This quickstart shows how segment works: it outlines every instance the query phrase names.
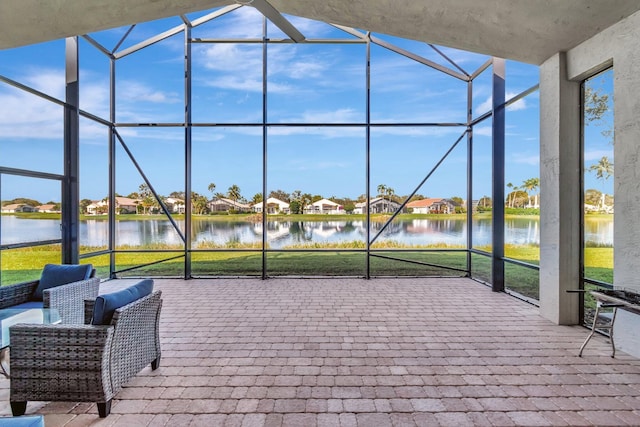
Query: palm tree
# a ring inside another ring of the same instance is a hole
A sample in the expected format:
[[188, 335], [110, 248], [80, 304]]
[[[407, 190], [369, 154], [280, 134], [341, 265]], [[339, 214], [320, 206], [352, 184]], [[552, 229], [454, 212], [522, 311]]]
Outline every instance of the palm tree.
[[257, 204], [263, 201], [263, 194], [261, 193], [257, 193], [253, 196], [252, 201], [252, 203], [255, 204]]
[[149, 213], [149, 209], [154, 205], [155, 201], [152, 193], [149, 187], [146, 183], [143, 183], [139, 186], [138, 193], [141, 200], [140, 203], [143, 209], [143, 214]]
[[207, 188], [210, 193], [211, 191], [212, 195], [214, 195], [216, 187], [216, 184], [212, 182], [212, 183], [209, 184]]
[[521, 187], [517, 186], [514, 186], [513, 189], [512, 194], [513, 194], [511, 202], [512, 203], [512, 207], [518, 207], [518, 202], [521, 200], [522, 196], [520, 193], [525, 193], [521, 191]]
[[601, 208], [605, 208], [605, 197], [604, 186], [607, 179], [613, 175], [614, 171], [614, 164], [609, 162], [608, 156], [604, 156], [597, 162], [599, 163], [594, 164], [589, 167], [589, 172], [595, 172], [596, 178], [602, 180], [603, 189], [601, 199]]
[[236, 185], [235, 184], [230, 187], [229, 186], [228, 192], [227, 194], [230, 199], [234, 201], [234, 203], [237, 203], [238, 199], [242, 198], [241, 197], [241, 192], [240, 188]]
[[510, 208], [512, 208], [512, 204], [511, 200], [512, 200], [513, 184], [510, 182], [506, 184], [507, 188], [509, 188], [510, 192], [509, 190], [507, 201], [507, 206]]
[[191, 192], [192, 212], [195, 214], [203, 214], [206, 209], [208, 201], [206, 197], [195, 192]]
[[[535, 191], [540, 185], [540, 179], [538, 178], [531, 178], [529, 179], [528, 179], [523, 182], [523, 186], [527, 191], [527, 192], [531, 191]], [[537, 192], [534, 196], [534, 207], [538, 207], [538, 197]]]
[[384, 205], [385, 200], [384, 196], [387, 190], [387, 186], [383, 184], [379, 184], [377, 187], [378, 194], [381, 198], [382, 196], [383, 203], [383, 207]]
[[388, 197], [387, 210], [388, 214], [391, 210], [391, 207], [390, 202], [391, 204], [392, 197], [395, 193], [395, 191], [393, 188], [389, 187], [386, 188], [386, 193]]

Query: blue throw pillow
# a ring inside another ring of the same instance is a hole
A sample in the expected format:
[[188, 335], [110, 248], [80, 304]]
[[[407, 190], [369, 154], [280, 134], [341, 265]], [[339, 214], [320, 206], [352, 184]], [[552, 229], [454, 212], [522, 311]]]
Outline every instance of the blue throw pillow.
[[145, 279], [134, 285], [119, 291], [107, 294], [99, 295], [96, 299], [91, 324], [96, 325], [109, 325], [116, 309], [126, 305], [152, 293], [154, 283], [152, 279]]
[[8, 307], [8, 308], [13, 309], [32, 309], [36, 308], [39, 309], [43, 309], [43, 302], [41, 301], [30, 301], [23, 303], [15, 305]]
[[50, 288], [83, 280], [89, 279], [93, 270], [92, 264], [76, 265], [68, 265], [46, 264], [44, 267], [39, 283], [33, 295], [32, 299], [36, 301], [43, 301], [43, 291]]

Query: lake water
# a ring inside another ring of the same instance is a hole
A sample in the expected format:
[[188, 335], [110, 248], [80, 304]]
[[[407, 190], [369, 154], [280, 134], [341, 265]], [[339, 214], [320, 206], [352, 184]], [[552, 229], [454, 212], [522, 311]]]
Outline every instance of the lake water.
[[[267, 240], [270, 247], [276, 249], [298, 244], [303, 244], [366, 241], [366, 228], [363, 220], [344, 221], [331, 221], [329, 217], [327, 221], [267, 221]], [[395, 220], [375, 241], [393, 241], [403, 244], [419, 245], [441, 243], [465, 246], [467, 226], [465, 219], [411, 219]], [[194, 219], [192, 239], [194, 244], [210, 242], [219, 245], [258, 243], [262, 242], [262, 223]], [[181, 239], [168, 220], [118, 220], [116, 224], [116, 244], [136, 246], [158, 243], [181, 244]], [[1, 218], [0, 240], [3, 245], [60, 238], [60, 220], [26, 219], [6, 215]], [[505, 221], [505, 243], [520, 245], [539, 244], [539, 220], [530, 218], [511, 218]], [[106, 247], [108, 242], [108, 222], [104, 220], [90, 220], [80, 222], [80, 244], [95, 247]], [[604, 245], [613, 245], [613, 218], [587, 219], [585, 225], [585, 240]], [[491, 243], [491, 221], [487, 217], [473, 221], [473, 245], [481, 246]], [[371, 238], [379, 232], [383, 223], [371, 223]], [[180, 229], [184, 231], [184, 221], [178, 221]]]

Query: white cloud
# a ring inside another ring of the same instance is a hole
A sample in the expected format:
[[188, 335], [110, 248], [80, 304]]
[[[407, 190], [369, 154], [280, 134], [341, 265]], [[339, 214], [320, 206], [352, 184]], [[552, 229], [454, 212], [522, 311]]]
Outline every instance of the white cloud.
[[487, 112], [491, 111], [492, 107], [492, 95], [485, 100], [485, 101], [478, 105], [475, 109], [475, 114], [479, 116]]
[[611, 150], [585, 150], [584, 155], [584, 160], [585, 162], [594, 161], [598, 161], [604, 156], [608, 157], [610, 161], [613, 159], [613, 148], [609, 149]]
[[[476, 115], [481, 115], [487, 112], [491, 111], [492, 105], [492, 96], [489, 96], [487, 99], [476, 107], [475, 110]], [[515, 111], [522, 110], [527, 108], [526, 100], [523, 98], [506, 107], [508, 111]], [[510, 92], [505, 93], [505, 98], [507, 101], [516, 96], [518, 94]]]
[[540, 162], [539, 154], [531, 154], [529, 155], [525, 153], [514, 153], [510, 158], [509, 162], [513, 163], [530, 165], [534, 166], [538, 166]]
[[[484, 64], [490, 57], [482, 54], [459, 50], [451, 48], [440, 46], [436, 46], [440, 51], [455, 63], [464, 68], [464, 65], [469, 65], [473, 63], [478, 64]], [[475, 72], [475, 69], [464, 70], [470, 73]], [[451, 64], [450, 67], [455, 68]]]
[[[272, 127], [268, 129], [268, 136], [310, 135], [308, 136], [320, 136], [327, 139], [340, 138], [364, 138], [364, 131], [362, 128], [350, 127]], [[257, 128], [253, 132], [260, 132]]]
[[492, 127], [490, 126], [474, 126], [473, 131], [474, 136], [492, 136]]
[[225, 139], [225, 136], [221, 134], [208, 132], [206, 133], [200, 133], [194, 134], [191, 139], [195, 142], [214, 142], [219, 141]]
[[451, 135], [456, 137], [462, 135], [464, 129], [460, 127], [441, 127], [437, 126], [435, 127], [383, 127], [375, 128], [375, 135], [385, 135], [408, 136], [412, 137], [431, 136], [442, 136]]
[[262, 80], [248, 78], [240, 76], [227, 75], [216, 78], [207, 81], [205, 85], [218, 88], [251, 92], [262, 92], [263, 88]]
[[297, 123], [349, 123], [361, 120], [361, 114], [355, 110], [346, 108], [332, 111], [305, 111], [298, 115], [283, 118], [279, 121], [286, 123], [292, 122]]
[[[507, 111], [517, 111], [522, 110], [527, 108], [527, 104], [525, 99], [523, 98], [522, 98], [507, 107]], [[511, 94], [507, 93], [507, 100], [515, 96], [515, 94]]]
[[307, 38], [320, 38], [324, 36], [328, 36], [334, 29], [327, 24], [322, 22], [294, 16], [285, 15], [286, 19], [290, 21], [294, 27], [295, 27]]
[[[126, 80], [120, 82], [116, 90], [116, 102], [117, 122], [159, 123], [164, 122], [182, 122], [184, 119], [184, 114], [179, 106], [183, 101], [181, 93], [158, 90], [140, 81]], [[167, 105], [173, 105], [170, 109]]]
[[230, 13], [195, 28], [193, 36], [205, 38], [262, 38], [262, 14], [252, 7], [242, 7]]
[[328, 64], [319, 62], [320, 61], [308, 60], [311, 58], [306, 58], [306, 60], [296, 61], [290, 62], [281, 67], [280, 71], [292, 78], [296, 79], [317, 78], [322, 76], [324, 71], [328, 68]]
[[[263, 15], [253, 7], [242, 7], [226, 15], [200, 27], [196, 27], [196, 31], [197, 37], [252, 38], [262, 38], [262, 23]], [[328, 35], [332, 30], [328, 25], [320, 22], [293, 16], [285, 15], [285, 18], [291, 22], [306, 38], [315, 38]], [[284, 33], [270, 22], [268, 32], [271, 37], [287, 37]]]
[[137, 102], [141, 101], [155, 103], [176, 103], [181, 101], [181, 95], [174, 92], [165, 92], [153, 88], [139, 81], [121, 81], [117, 89], [117, 95], [119, 100], [132, 100]]
[[[196, 73], [196, 78], [204, 85], [223, 89], [258, 92], [262, 92], [262, 52], [261, 47], [253, 45], [227, 44], [218, 44], [203, 48], [201, 56], [197, 55], [198, 60], [202, 60], [203, 67], [214, 72], [209, 76], [205, 76], [201, 73]], [[295, 89], [296, 92], [313, 90], [313, 85], [322, 85], [322, 81], [335, 59], [324, 55], [300, 55], [297, 51], [297, 47], [288, 46], [273, 46], [269, 48], [268, 73], [268, 91], [274, 93], [286, 93], [294, 91], [293, 81], [300, 80], [304, 85]]]
[[40, 68], [42, 69], [32, 70], [25, 76], [26, 84], [35, 89], [59, 99], [64, 99], [65, 93], [65, 74], [63, 70]]
[[20, 90], [5, 86], [0, 88], [0, 133], [3, 137], [24, 138], [61, 139], [63, 134], [63, 117], [64, 112], [62, 107], [39, 97]]
[[[61, 139], [63, 132], [63, 107], [32, 94], [4, 84], [0, 89], [0, 133], [6, 137], [24, 138]], [[98, 77], [89, 72], [82, 72], [80, 76], [80, 109], [101, 117], [108, 117], [109, 111], [109, 101], [108, 82], [98, 80]], [[25, 71], [23, 78], [24, 83], [41, 92], [63, 101], [65, 97], [65, 71], [47, 68], [34, 68]], [[81, 120], [81, 135], [83, 142], [105, 135], [104, 127], [89, 120]]]

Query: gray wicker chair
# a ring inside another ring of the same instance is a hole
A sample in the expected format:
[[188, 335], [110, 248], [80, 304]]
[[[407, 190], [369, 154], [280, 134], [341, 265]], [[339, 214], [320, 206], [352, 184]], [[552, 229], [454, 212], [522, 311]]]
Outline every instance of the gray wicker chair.
[[[99, 417], [106, 417], [110, 412], [112, 399], [122, 386], [150, 363], [153, 370], [158, 368], [161, 354], [159, 336], [159, 321], [162, 302], [161, 291], [156, 291], [116, 310], [109, 325], [41, 325], [19, 324], [11, 327], [11, 369], [10, 402], [14, 416], [25, 414], [27, 401], [60, 401], [97, 402]], [[94, 301], [86, 301], [86, 319], [90, 319]]]
[[[54, 308], [58, 310], [63, 324], [82, 324], [84, 321], [84, 300], [94, 298], [98, 295], [100, 282], [99, 278], [92, 277], [92, 278], [63, 285], [43, 290], [43, 308]], [[31, 301], [40, 280], [27, 282], [0, 287], [0, 309], [8, 308]]]

